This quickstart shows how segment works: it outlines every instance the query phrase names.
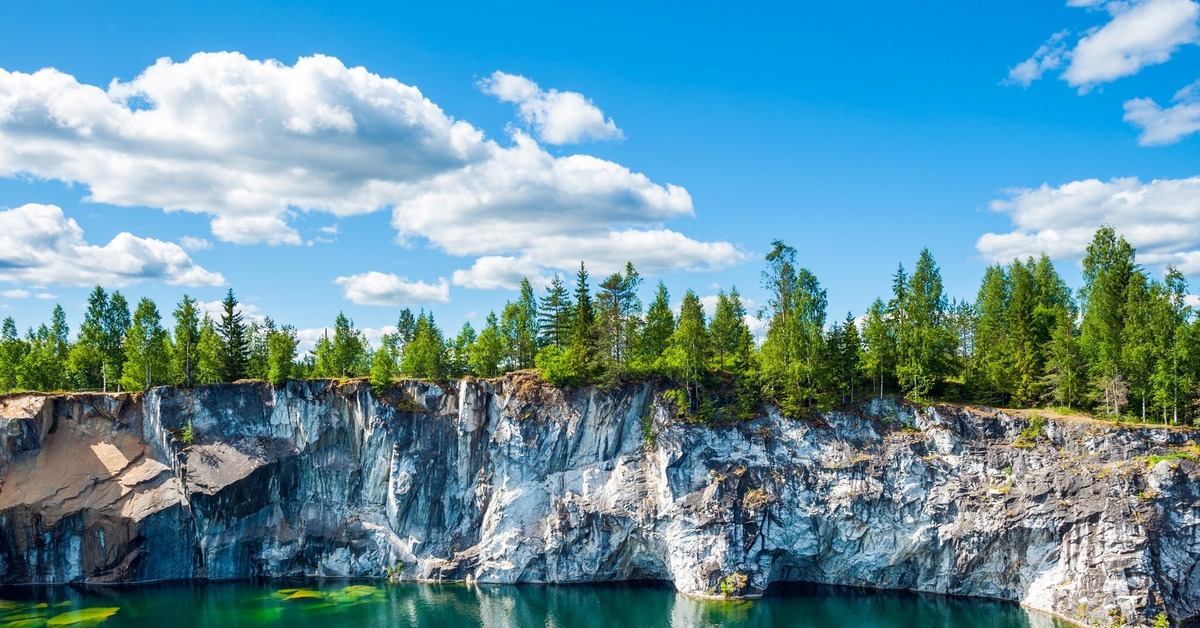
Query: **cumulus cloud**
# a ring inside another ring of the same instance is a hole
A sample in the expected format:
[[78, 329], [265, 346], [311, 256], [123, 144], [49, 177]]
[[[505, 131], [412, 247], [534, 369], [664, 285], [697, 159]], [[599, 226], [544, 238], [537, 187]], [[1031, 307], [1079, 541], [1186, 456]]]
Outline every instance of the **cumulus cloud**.
[[1091, 179], [1071, 182], [1055, 187], [1024, 188], [1010, 191], [1009, 197], [991, 202], [992, 210], [1008, 215], [1015, 227], [1009, 233], [988, 233], [979, 238], [976, 248], [987, 261], [1002, 262], [1044, 252], [1054, 258], [1077, 259], [1082, 257], [1097, 228], [1105, 224], [1111, 225], [1136, 248], [1140, 262], [1153, 265], [1174, 265], [1187, 275], [1200, 275], [1200, 176], [1183, 179], [1163, 179], [1144, 183], [1135, 178], [1119, 178], [1106, 181]]
[[1070, 0], [1068, 6], [1092, 9], [1104, 8], [1110, 14], [1106, 24], [1084, 31], [1071, 46], [1067, 41], [1071, 31], [1064, 31], [1054, 34], [1028, 59], [1010, 69], [1007, 83], [1027, 86], [1048, 71], [1057, 70], [1065, 65], [1060, 78], [1083, 93], [1097, 85], [1135, 74], [1145, 67], [1166, 62], [1181, 46], [1200, 43], [1200, 4], [1193, 0], [1134, 0], [1130, 2], [1091, 0]]
[[516, 289], [523, 278], [527, 278], [536, 287], [542, 287], [550, 283], [551, 278], [545, 277], [539, 265], [526, 258], [506, 256], [485, 256], [477, 259], [471, 267], [454, 271], [452, 280], [455, 285], [475, 289]]
[[1200, 27], [1196, 24], [1200, 14], [1200, 4], [1192, 0], [1144, 0], [1127, 5], [1123, 3], [1107, 3], [1114, 16], [1108, 23], [1090, 32], [1079, 40], [1071, 54], [1070, 64], [1063, 73], [1063, 78], [1068, 84], [1086, 90], [1092, 86], [1135, 74], [1144, 67], [1166, 62], [1180, 46], [1200, 42]]
[[341, 287], [345, 298], [354, 303], [362, 305], [401, 306], [420, 304], [449, 302], [449, 284], [445, 279], [441, 279], [434, 285], [422, 281], [410, 282], [405, 277], [372, 271], [356, 275], [337, 277], [333, 283]]
[[67, 218], [59, 207], [51, 205], [29, 204], [0, 212], [0, 281], [24, 283], [83, 286], [101, 284], [118, 287], [147, 280], [158, 280], [174, 285], [197, 286], [215, 286], [224, 284], [224, 278], [197, 265], [179, 245], [150, 238], [140, 238], [126, 232], [120, 233], [104, 246], [90, 245], [85, 240], [83, 231], [75, 220]]
[[[665, 221], [694, 216], [691, 197], [683, 187], [658, 183], [621, 165], [587, 155], [553, 156], [525, 132], [514, 131], [510, 145], [500, 145], [466, 122], [449, 117], [416, 88], [321, 55], [299, 59], [294, 65], [248, 59], [239, 53], [199, 53], [180, 63], [163, 58], [133, 79], [94, 87], [51, 68], [28, 74], [0, 70], [0, 176], [28, 176], [82, 184], [90, 190], [89, 200], [123, 206], [147, 206], [208, 215], [216, 239], [241, 244], [306, 244], [290, 222], [297, 212], [321, 212], [341, 217], [389, 208], [401, 242], [420, 240], [453, 256], [504, 257], [522, 260], [526, 273], [566, 267], [558, 250], [594, 252], [598, 264], [608, 264], [608, 255], [595, 243], [644, 241], [682, 246], [677, 252], [640, 252], [650, 269], [716, 269], [746, 258], [729, 242], [699, 242], [663, 228]], [[484, 88], [527, 109], [531, 126], [548, 142], [619, 137], [619, 129], [586, 99], [571, 92], [545, 91], [521, 77], [497, 73]], [[493, 261], [480, 260], [476, 274], [459, 274], [458, 284], [466, 286], [498, 285], [509, 280], [484, 276], [484, 269], [499, 270]], [[180, 242], [194, 251], [208, 245], [205, 239], [189, 237]], [[585, 254], [570, 254], [575, 266]], [[627, 250], [621, 258], [640, 261]], [[321, 230], [336, 236], [336, 225]], [[323, 235], [306, 243], [328, 241]]]
[[523, 76], [496, 71], [491, 76], [479, 81], [478, 86], [483, 92], [495, 96], [501, 101], [515, 104], [523, 121], [535, 130], [539, 139], [548, 144], [575, 144], [588, 140], [600, 140], [621, 139], [622, 133], [611, 118], [606, 119], [602, 111], [579, 92], [561, 92], [555, 89], [543, 90], [533, 81]]
[[452, 120], [415, 88], [320, 55], [299, 59], [294, 66], [251, 60], [238, 53], [200, 53], [179, 64], [163, 58], [130, 82], [113, 81], [106, 89], [78, 82], [74, 77], [49, 68], [28, 74], [0, 70], [0, 175], [25, 174], [84, 184], [91, 190], [90, 200], [124, 206], [139, 205], [210, 214], [214, 233], [219, 239], [239, 243], [299, 244], [300, 237], [286, 221], [290, 211], [324, 211], [340, 216], [374, 211], [390, 203], [381, 187], [417, 179], [468, 163], [483, 146], [482, 135], [468, 124]]
[[13, 289], [11, 290], [0, 291], [0, 295], [7, 298], [20, 299], [28, 298], [33, 295], [29, 291], [22, 289]]
[[1139, 140], [1140, 145], [1147, 146], [1173, 144], [1186, 136], [1200, 131], [1200, 80], [1175, 93], [1172, 107], [1162, 108], [1151, 98], [1141, 98], [1129, 100], [1124, 103], [1126, 121], [1142, 130]]

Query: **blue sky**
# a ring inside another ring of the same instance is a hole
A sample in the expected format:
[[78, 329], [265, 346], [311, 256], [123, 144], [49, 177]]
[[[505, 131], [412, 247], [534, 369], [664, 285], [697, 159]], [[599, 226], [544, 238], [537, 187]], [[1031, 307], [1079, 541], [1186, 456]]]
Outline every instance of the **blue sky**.
[[0, 315], [13, 316], [21, 328], [40, 323], [60, 301], [77, 327], [86, 293], [96, 282], [156, 300], [165, 314], [184, 292], [212, 303], [231, 286], [253, 314], [266, 314], [314, 334], [342, 309], [362, 327], [376, 330], [393, 323], [401, 306], [432, 309], [450, 331], [503, 305], [517, 276], [548, 277], [586, 261], [597, 281], [629, 257], [647, 275], [646, 296], [661, 277], [677, 300], [688, 287], [703, 296], [734, 285], [759, 305], [761, 260], [775, 237], [787, 241], [828, 290], [831, 320], [863, 309], [889, 290], [891, 273], [927, 245], [938, 259], [951, 296], [973, 297], [985, 264], [1046, 250], [1074, 284], [1078, 257], [1095, 227], [1108, 222], [1127, 235], [1153, 270], [1171, 262], [1200, 283], [1200, 4], [1192, 0], [955, 3], [929, 7], [900, 3], [687, 4], [686, 8], [635, 3], [267, 3], [59, 2], [0, 1]]

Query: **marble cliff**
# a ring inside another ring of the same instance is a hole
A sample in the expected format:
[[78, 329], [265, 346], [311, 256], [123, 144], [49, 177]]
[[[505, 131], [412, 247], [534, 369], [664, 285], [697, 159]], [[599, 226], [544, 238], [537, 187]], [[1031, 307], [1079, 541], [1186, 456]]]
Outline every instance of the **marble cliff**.
[[493, 582], [578, 582], [645, 579], [670, 581], [685, 594], [753, 597], [776, 581], [802, 581], [924, 591], [1012, 600], [1077, 621], [1149, 623], [1162, 612], [1178, 622], [1200, 616], [1200, 468], [1189, 457], [1196, 433], [1184, 430], [1123, 428], [1087, 421], [1051, 421], [1032, 429], [1026, 420], [986, 409], [873, 402], [856, 413], [833, 412], [808, 421], [785, 418], [773, 411], [737, 425], [703, 426], [679, 420], [657, 384], [648, 382], [611, 390], [550, 387], [528, 372], [494, 380], [443, 384], [409, 381], [381, 399], [363, 383], [291, 382], [284, 387], [247, 383], [124, 394], [12, 395], [0, 401], [0, 583], [103, 583], [309, 575]]

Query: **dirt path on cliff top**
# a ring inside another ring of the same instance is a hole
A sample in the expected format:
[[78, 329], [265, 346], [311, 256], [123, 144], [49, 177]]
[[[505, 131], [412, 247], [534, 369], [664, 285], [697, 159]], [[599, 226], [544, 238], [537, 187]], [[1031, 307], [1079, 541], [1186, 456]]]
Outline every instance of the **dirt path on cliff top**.
[[1041, 408], [1011, 408], [989, 407], [970, 404], [949, 402], [939, 402], [933, 405], [944, 405], [968, 410], [982, 414], [991, 414], [1002, 413], [1012, 416], [1028, 419], [1036, 415], [1058, 422], [1067, 423], [1076, 423], [1109, 427], [1140, 428], [1152, 428], [1191, 432], [1200, 431], [1200, 427], [1185, 425], [1175, 425], [1153, 422], [1141, 422], [1123, 417], [1119, 423], [1111, 419], [1103, 419], [1081, 413], [1063, 413], [1053, 409]]

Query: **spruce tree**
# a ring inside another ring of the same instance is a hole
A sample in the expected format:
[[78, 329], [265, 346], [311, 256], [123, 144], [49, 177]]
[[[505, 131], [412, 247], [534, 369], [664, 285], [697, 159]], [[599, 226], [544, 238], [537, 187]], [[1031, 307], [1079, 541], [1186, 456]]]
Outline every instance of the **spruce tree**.
[[222, 303], [222, 312], [219, 329], [221, 352], [220, 381], [227, 382], [237, 381], [246, 377], [249, 345], [246, 326], [233, 290], [229, 289], [225, 298]]
[[566, 349], [570, 341], [571, 323], [571, 307], [570, 294], [560, 276], [555, 276], [545, 296], [541, 299], [538, 311], [538, 325], [542, 346], [552, 346], [558, 349]]
[[664, 283], [659, 281], [655, 295], [647, 311], [645, 324], [639, 339], [637, 355], [638, 368], [643, 372], [654, 372], [658, 370], [657, 365], [666, 350], [675, 329], [675, 320], [669, 304], [669, 293]]

